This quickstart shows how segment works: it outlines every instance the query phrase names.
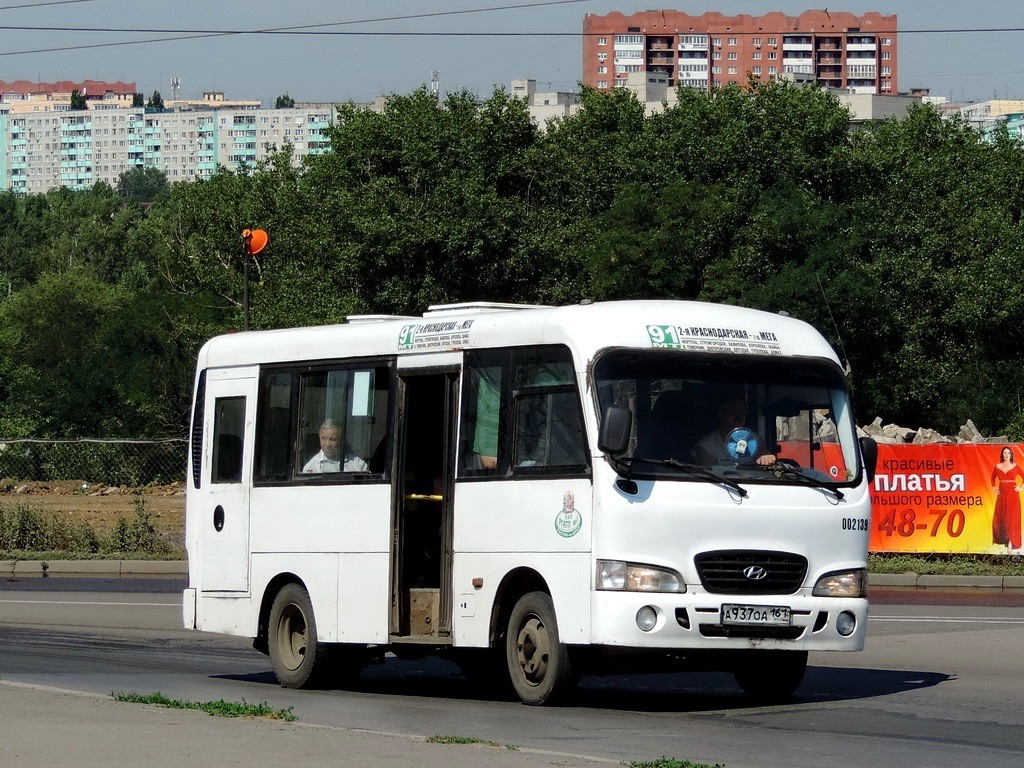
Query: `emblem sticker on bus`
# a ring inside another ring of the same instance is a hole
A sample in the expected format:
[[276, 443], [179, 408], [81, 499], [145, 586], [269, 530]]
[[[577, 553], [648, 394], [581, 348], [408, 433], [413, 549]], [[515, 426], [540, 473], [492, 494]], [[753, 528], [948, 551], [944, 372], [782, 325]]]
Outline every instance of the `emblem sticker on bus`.
[[571, 492], [565, 492], [563, 499], [563, 505], [562, 509], [555, 518], [555, 530], [561, 536], [567, 538], [575, 536], [580, 530], [582, 526], [582, 516], [579, 511], [575, 509], [574, 502], [574, 494]]
[[781, 355], [781, 345], [776, 334], [766, 330], [754, 330], [730, 327], [692, 326], [662, 325], [648, 324], [646, 329], [652, 347], [657, 348], [747, 354]]

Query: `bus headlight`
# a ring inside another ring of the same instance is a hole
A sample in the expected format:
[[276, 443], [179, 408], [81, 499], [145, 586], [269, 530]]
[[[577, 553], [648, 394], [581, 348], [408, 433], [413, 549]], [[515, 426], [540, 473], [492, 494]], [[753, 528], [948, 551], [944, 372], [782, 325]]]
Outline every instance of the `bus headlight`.
[[859, 598], [866, 596], [867, 580], [867, 569], [860, 568], [829, 573], [819, 578], [814, 587], [813, 596]]
[[596, 585], [597, 590], [614, 590], [638, 592], [686, 592], [685, 583], [679, 574], [666, 569], [660, 569], [649, 566], [617, 561], [599, 560], [597, 564]]

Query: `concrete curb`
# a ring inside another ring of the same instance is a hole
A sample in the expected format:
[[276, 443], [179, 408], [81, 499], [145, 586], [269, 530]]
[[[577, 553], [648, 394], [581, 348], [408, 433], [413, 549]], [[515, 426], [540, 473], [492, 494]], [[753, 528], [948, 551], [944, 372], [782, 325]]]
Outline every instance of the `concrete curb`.
[[880, 573], [869, 573], [868, 579], [869, 587], [892, 587], [914, 589], [932, 588], [983, 589], [999, 590], [1016, 589], [1024, 589], [1024, 576], [950, 575], [921, 575], [913, 573], [894, 574]]
[[175, 578], [187, 576], [187, 561], [96, 560], [77, 561], [73, 560], [9, 560], [0, 562], [0, 573], [16, 577], [74, 577], [109, 578], [132, 577], [164, 577]]

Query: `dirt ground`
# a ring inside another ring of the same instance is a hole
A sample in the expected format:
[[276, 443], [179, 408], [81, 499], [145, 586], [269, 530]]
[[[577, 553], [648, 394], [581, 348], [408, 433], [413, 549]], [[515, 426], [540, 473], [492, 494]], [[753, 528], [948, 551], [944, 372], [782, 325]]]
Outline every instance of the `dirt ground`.
[[159, 535], [167, 541], [183, 541], [185, 517], [185, 484], [158, 486], [136, 489], [84, 484], [80, 482], [39, 482], [21, 483], [13, 482], [0, 485], [0, 510], [8, 511], [23, 505], [45, 515], [51, 512], [67, 518], [69, 522], [88, 522], [99, 535], [108, 534], [119, 518], [134, 519], [136, 512], [136, 494], [140, 494]]

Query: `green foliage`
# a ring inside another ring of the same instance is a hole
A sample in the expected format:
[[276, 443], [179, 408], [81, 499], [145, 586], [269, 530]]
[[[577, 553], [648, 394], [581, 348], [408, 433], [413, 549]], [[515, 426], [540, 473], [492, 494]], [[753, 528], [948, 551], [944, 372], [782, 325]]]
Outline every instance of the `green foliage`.
[[123, 517], [118, 519], [110, 536], [101, 546], [105, 553], [126, 553], [141, 552], [153, 554], [170, 553], [174, 549], [159, 537], [152, 521], [152, 514], [146, 505], [143, 494], [135, 494], [134, 499], [135, 515], [130, 521]]
[[157, 556], [167, 559], [177, 559], [182, 554], [179, 548], [161, 539], [155, 530], [151, 516], [141, 496], [136, 496], [135, 517], [131, 520], [119, 518], [111, 535], [106, 538], [99, 536], [88, 522], [71, 523], [55, 513], [45, 514], [28, 505], [18, 505], [11, 509], [0, 508], [0, 553], [7, 557], [14, 555], [21, 559], [35, 554], [44, 553], [61, 557], [97, 555], [110, 556]]
[[0, 550], [33, 550], [50, 549], [47, 545], [49, 537], [46, 524], [38, 514], [26, 505], [18, 505], [14, 510], [8, 511], [0, 510]]
[[72, 524], [55, 514], [44, 515], [27, 505], [18, 505], [12, 509], [6, 510], [0, 508], [0, 552], [58, 552], [82, 554], [97, 553], [100, 549], [100, 541], [92, 527], [86, 523]]
[[137, 203], [152, 203], [158, 197], [167, 192], [170, 186], [165, 172], [155, 167], [135, 167], [122, 173], [118, 178], [117, 191], [120, 196]]
[[875, 553], [869, 555], [868, 566], [871, 573], [887, 574], [954, 575], [1024, 576], [1024, 558], [1005, 555], [965, 555], [940, 553], [924, 554]]
[[287, 722], [293, 722], [297, 719], [291, 706], [285, 709], [273, 709], [265, 702], [261, 704], [248, 704], [244, 699], [240, 702], [229, 702], [225, 700], [198, 702], [170, 698], [158, 692], [151, 694], [144, 694], [115, 692], [110, 695], [114, 700], [122, 702], [151, 704], [168, 708], [202, 711], [213, 716], [230, 717], [259, 717]]
[[695, 763], [685, 760], [681, 760], [674, 758], [662, 757], [651, 761], [633, 761], [621, 763], [631, 768], [724, 768], [724, 765], [717, 763], [712, 766], [704, 763]]
[[502, 746], [498, 743], [493, 741], [472, 737], [452, 735], [436, 735], [427, 738], [427, 743], [432, 743], [448, 745], [455, 745], [478, 744], [488, 746], [497, 747]]
[[325, 220], [310, 220], [305, 228], [318, 245], [335, 287], [355, 300], [357, 309], [398, 313], [420, 312], [430, 304], [473, 299], [533, 301], [549, 260], [533, 235], [547, 226], [530, 202], [530, 150], [539, 139], [522, 102], [500, 91], [479, 105], [469, 93], [451, 94], [441, 106], [423, 89], [410, 95], [392, 97], [381, 114], [344, 106], [331, 133], [332, 152], [309, 163], [303, 186], [305, 193], [324, 201], [320, 212], [329, 212]]
[[143, 94], [139, 92], [133, 93], [132, 107], [143, 107], [145, 99]]
[[[849, 130], [849, 115], [828, 92], [781, 83], [753, 84], [706, 93], [682, 89], [677, 103], [650, 116], [627, 90], [584, 90], [578, 112], [537, 129], [522, 102], [499, 89], [483, 100], [457, 92], [440, 103], [424, 89], [390, 98], [381, 112], [344, 104], [328, 134], [331, 152], [297, 162], [288, 146], [256, 166], [170, 187], [155, 169], [134, 169], [110, 187], [22, 196], [0, 193], [0, 431], [40, 435], [181, 434], [187, 421], [194, 354], [206, 337], [242, 326], [244, 282], [241, 231], [267, 229], [271, 244], [248, 263], [251, 324], [255, 329], [334, 323], [356, 313], [418, 313], [435, 303], [478, 299], [569, 304], [584, 298], [686, 298], [785, 311], [820, 328], [850, 365], [860, 415], [952, 432], [971, 417], [982, 431], [1024, 439], [1024, 294], [1017, 285], [1024, 270], [1024, 147], [1005, 135], [986, 142], [969, 127], [921, 106], [903, 118]], [[163, 106], [157, 92], [148, 106]]]
[[70, 99], [70, 110], [82, 110], [87, 109], [87, 107], [85, 95], [77, 90], [73, 90]]
[[164, 101], [159, 91], [155, 90], [146, 104], [146, 108], [157, 109], [164, 109]]
[[[159, 434], [161, 424], [180, 423], [182, 402], [191, 373], [167, 339], [166, 317], [157, 311], [163, 301], [97, 280], [81, 269], [47, 274], [0, 306], [0, 343], [10, 354], [0, 358], [0, 390], [6, 398], [10, 416], [19, 415], [36, 423], [39, 436], [52, 437]], [[172, 390], [177, 396], [173, 402], [161, 401], [160, 394]]]
[[291, 96], [286, 93], [277, 97], [275, 103], [275, 109], [279, 109], [294, 108], [295, 102]]

